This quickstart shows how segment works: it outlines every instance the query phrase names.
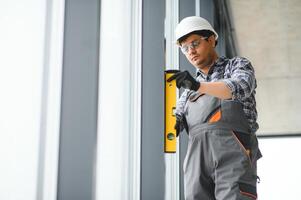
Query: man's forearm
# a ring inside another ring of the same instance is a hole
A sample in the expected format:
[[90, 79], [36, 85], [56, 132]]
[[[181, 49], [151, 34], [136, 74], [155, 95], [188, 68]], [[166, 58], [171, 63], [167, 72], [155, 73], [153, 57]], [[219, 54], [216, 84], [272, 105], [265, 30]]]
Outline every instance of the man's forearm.
[[226, 84], [225, 82], [201, 82], [201, 85], [199, 89], [197, 90], [201, 93], [204, 93], [209, 95], [214, 96], [221, 99], [231, 99], [232, 97], [232, 93], [230, 89]]

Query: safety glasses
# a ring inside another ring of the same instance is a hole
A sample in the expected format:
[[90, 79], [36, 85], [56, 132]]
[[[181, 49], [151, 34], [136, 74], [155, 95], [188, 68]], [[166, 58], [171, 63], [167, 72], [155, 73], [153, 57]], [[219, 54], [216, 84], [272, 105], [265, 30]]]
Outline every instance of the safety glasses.
[[209, 38], [207, 37], [202, 37], [200, 38], [201, 39], [195, 40], [188, 45], [184, 45], [180, 47], [181, 50], [183, 54], [188, 54], [189, 50], [191, 49], [195, 49], [200, 45], [201, 41], [202, 40], [206, 40]]

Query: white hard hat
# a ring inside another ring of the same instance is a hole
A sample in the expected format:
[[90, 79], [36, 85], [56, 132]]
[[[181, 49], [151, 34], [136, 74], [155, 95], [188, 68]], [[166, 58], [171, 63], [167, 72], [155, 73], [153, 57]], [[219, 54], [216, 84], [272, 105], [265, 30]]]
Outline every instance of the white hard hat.
[[189, 16], [191, 17], [187, 17], [182, 20], [181, 21], [177, 26], [175, 30], [175, 38], [177, 42], [182, 37], [190, 33], [195, 31], [206, 30], [212, 31], [215, 35], [215, 40], [219, 39], [218, 38], [218, 34], [216, 32], [207, 20], [201, 17], [195, 16]]

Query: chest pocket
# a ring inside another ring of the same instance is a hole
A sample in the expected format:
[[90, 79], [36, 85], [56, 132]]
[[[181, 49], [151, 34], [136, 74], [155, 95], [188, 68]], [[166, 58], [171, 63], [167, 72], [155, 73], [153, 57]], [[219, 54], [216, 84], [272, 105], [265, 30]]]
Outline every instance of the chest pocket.
[[188, 127], [191, 128], [197, 125], [209, 122], [213, 122], [218, 121], [221, 117], [221, 110], [220, 112], [221, 104], [221, 100], [215, 97], [208, 95], [202, 95], [197, 92], [189, 95], [188, 100], [186, 104], [185, 110], [185, 114], [187, 121]]

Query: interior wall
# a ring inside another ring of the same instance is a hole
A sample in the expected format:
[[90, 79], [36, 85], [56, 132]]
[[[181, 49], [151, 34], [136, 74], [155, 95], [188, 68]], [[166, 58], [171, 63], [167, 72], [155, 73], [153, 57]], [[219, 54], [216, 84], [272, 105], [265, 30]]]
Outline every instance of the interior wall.
[[100, 11], [99, 0], [66, 0], [65, 7], [65, 30], [63, 66], [62, 96], [61, 111], [60, 144], [59, 165], [58, 184], [57, 199], [69, 200], [92, 200], [94, 197], [94, 180], [95, 176], [94, 169], [95, 163], [97, 123], [98, 70], [98, 62], [99, 56], [98, 52], [99, 46], [99, 15]]
[[153, 199], [163, 200], [165, 193], [165, 184], [164, 145], [164, 103], [164, 71], [165, 67], [164, 52], [164, 28], [165, 6], [165, 1], [157, 0], [144, 0], [142, 14], [143, 22], [142, 26], [143, 30], [142, 41], [142, 117], [141, 132], [142, 136], [141, 141], [141, 200], [155, 200]]
[[[184, 197], [184, 190], [183, 165], [187, 149], [188, 143], [188, 136], [185, 130], [184, 131], [179, 137], [180, 146], [179, 150], [180, 154], [180, 168], [179, 166], [180, 172], [179, 171], [180, 176], [180, 199], [182, 200], [186, 199]], [[195, 0], [179, 0], [179, 22], [184, 18], [190, 16], [194, 16], [196, 13], [195, 5]], [[179, 51], [179, 69], [182, 70], [188, 70], [191, 74], [195, 74], [196, 71], [194, 66], [192, 66], [181, 51]], [[184, 90], [180, 90], [180, 95], [182, 91]]]
[[238, 43], [239, 55], [249, 58], [254, 66], [258, 85], [256, 98], [258, 111], [258, 120], [260, 127], [258, 131], [259, 134], [301, 133], [301, 126], [299, 114], [301, 110], [301, 95], [298, 91], [301, 84], [301, 61], [300, 57], [301, 49], [301, 28], [300, 23], [301, 11], [301, 1], [297, 0], [290, 0], [286, 1], [278, 0], [256, 0], [252, 1], [228, 0], [232, 11], [233, 20]]

